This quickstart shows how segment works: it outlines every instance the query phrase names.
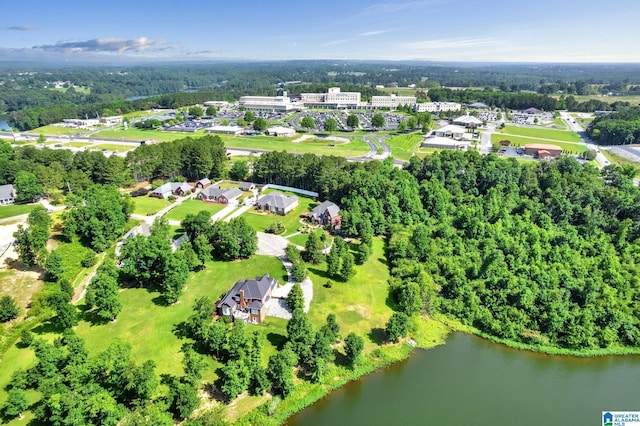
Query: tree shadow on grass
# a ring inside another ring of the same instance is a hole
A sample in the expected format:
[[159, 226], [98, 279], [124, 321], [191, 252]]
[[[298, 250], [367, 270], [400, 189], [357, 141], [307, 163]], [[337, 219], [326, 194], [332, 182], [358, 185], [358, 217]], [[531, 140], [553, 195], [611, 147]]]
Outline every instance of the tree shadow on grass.
[[273, 333], [274, 332], [269, 332], [266, 336], [267, 339], [270, 343], [272, 345], [279, 351], [283, 348], [287, 341], [287, 337], [281, 334]]
[[312, 267], [308, 267], [308, 271], [318, 276], [328, 280], [333, 280], [333, 278], [328, 274], [326, 270], [316, 269], [318, 268]]
[[9, 269], [13, 269], [22, 272], [35, 272], [39, 274], [38, 279], [43, 281], [46, 277], [46, 271], [38, 266], [28, 267], [26, 266], [18, 260], [12, 258], [8, 258], [4, 261]]
[[31, 330], [34, 334], [39, 335], [55, 333], [56, 334], [60, 334], [65, 330], [61, 327], [56, 325], [50, 321], [48, 321], [40, 324]]
[[94, 310], [90, 310], [86, 305], [82, 305], [78, 307], [80, 311], [79, 316], [79, 320], [85, 321], [89, 323], [93, 326], [104, 325], [112, 321], [99, 316]]
[[377, 344], [378, 345], [380, 345], [386, 342], [387, 336], [386, 337], [386, 332], [383, 328], [375, 327], [377, 328], [372, 328], [368, 334], [368, 336], [371, 340], [373, 342]]
[[[166, 307], [170, 305], [164, 296], [160, 294], [152, 299], [152, 302], [158, 306]], [[149, 290], [150, 292], [155, 290]]]

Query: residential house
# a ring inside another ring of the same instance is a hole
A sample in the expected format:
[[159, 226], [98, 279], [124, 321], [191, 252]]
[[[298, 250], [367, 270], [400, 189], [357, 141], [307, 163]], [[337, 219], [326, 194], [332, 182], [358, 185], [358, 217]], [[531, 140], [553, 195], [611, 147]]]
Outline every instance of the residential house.
[[332, 202], [327, 200], [312, 209], [310, 216], [310, 219], [314, 222], [323, 225], [331, 225], [334, 229], [339, 229], [341, 224], [341, 217], [339, 213], [340, 209], [336, 204]]
[[196, 188], [203, 189], [208, 187], [212, 185], [211, 181], [207, 178], [204, 178], [196, 182]]
[[292, 210], [298, 205], [298, 197], [291, 195], [285, 195], [279, 192], [273, 192], [263, 196], [256, 202], [259, 209], [278, 214], [284, 216]]
[[243, 191], [253, 191], [255, 188], [255, 184], [251, 182], [240, 182], [239, 188]]
[[198, 195], [198, 198], [206, 202], [210, 202], [222, 204], [236, 203], [238, 198], [242, 195], [242, 191], [237, 188], [221, 188], [217, 186], [209, 186], [201, 191]]
[[9, 184], [5, 185], [1, 185], [0, 188], [0, 205], [4, 205], [11, 204], [15, 202], [15, 190], [13, 185], [12, 184]]
[[238, 280], [235, 284], [226, 294], [216, 306], [219, 315], [223, 316], [227, 316], [235, 320], [239, 319], [249, 323], [255, 324], [260, 323], [264, 320], [268, 308], [268, 304], [271, 299], [271, 294], [277, 283], [276, 279], [271, 277], [268, 273], [255, 279]]
[[192, 192], [194, 188], [186, 182], [170, 182], [164, 184], [157, 188], [152, 192], [152, 196], [163, 199], [167, 198], [172, 195], [177, 196], [183, 196]]

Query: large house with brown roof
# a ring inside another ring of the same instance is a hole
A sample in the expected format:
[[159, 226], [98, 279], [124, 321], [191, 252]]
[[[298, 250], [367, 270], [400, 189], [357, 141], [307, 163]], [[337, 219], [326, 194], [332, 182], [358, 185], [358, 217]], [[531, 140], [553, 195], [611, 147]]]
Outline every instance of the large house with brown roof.
[[235, 320], [239, 319], [248, 323], [257, 324], [262, 322], [266, 315], [271, 297], [272, 291], [277, 284], [277, 279], [270, 277], [268, 273], [255, 279], [238, 280], [235, 284], [226, 294], [216, 306], [219, 315], [229, 317]]

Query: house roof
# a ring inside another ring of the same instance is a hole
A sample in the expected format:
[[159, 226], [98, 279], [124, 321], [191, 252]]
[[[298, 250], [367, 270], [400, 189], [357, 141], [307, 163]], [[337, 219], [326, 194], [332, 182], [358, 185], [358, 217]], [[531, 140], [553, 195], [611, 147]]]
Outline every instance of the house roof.
[[532, 107], [529, 108], [522, 111], [523, 113], [532, 114], [536, 114], [541, 113], [541, 109], [540, 111], [539, 109]]
[[558, 146], [549, 144], [526, 144], [524, 148], [541, 150], [552, 151], [562, 151], [562, 148]]
[[242, 195], [242, 191], [237, 188], [221, 188], [217, 186], [211, 186], [202, 190], [202, 194], [208, 197], [217, 198], [223, 196], [228, 200], [237, 198]]
[[275, 126], [267, 129], [267, 133], [270, 134], [294, 134], [296, 133], [295, 129], [288, 127], [279, 126]]
[[340, 208], [334, 203], [328, 200], [327, 200], [312, 209], [312, 215], [315, 219], [319, 219], [322, 214], [327, 210], [331, 218], [337, 217], [339, 214]]
[[197, 183], [204, 185], [207, 185], [211, 183], [211, 182], [209, 178], [204, 178], [200, 180]]
[[480, 102], [477, 102], [467, 105], [472, 108], [482, 108], [487, 109], [489, 108], [488, 105], [485, 104]]
[[467, 146], [467, 147], [471, 144], [466, 141], [459, 141], [448, 138], [435, 136], [433, 137], [429, 137], [424, 139], [422, 143], [423, 145], [436, 146], [442, 146], [447, 148], [452, 147]]
[[257, 277], [255, 279], [238, 280], [224, 297], [218, 305], [218, 307], [224, 306], [235, 307], [240, 301], [240, 291], [244, 291], [244, 299], [251, 302], [249, 305], [250, 308], [260, 309], [265, 302], [269, 300], [267, 293], [276, 283], [276, 279], [271, 277], [267, 273], [261, 277]]
[[289, 207], [298, 201], [298, 197], [291, 195], [287, 196], [279, 192], [273, 192], [260, 198], [257, 203], [260, 208], [268, 204], [277, 208], [285, 209]]
[[167, 192], [173, 192], [180, 188], [181, 188], [183, 192], [191, 191], [194, 188], [186, 182], [170, 182], [164, 184], [157, 188], [152, 192], [155, 194], [163, 194]]
[[454, 123], [476, 124], [483, 124], [482, 120], [470, 115], [465, 115], [458, 117], [453, 120]]
[[446, 132], [457, 133], [465, 133], [467, 130], [465, 128], [455, 125], [447, 125], [442, 127], [435, 130], [436, 133], [443, 132], [448, 133]]
[[1, 185], [0, 188], [0, 199], [6, 199], [13, 198], [14, 188], [15, 187], [11, 184], [6, 184], [8, 185]]
[[256, 185], [253, 184], [255, 183], [249, 182], [241, 182], [239, 186], [241, 190], [249, 190]]

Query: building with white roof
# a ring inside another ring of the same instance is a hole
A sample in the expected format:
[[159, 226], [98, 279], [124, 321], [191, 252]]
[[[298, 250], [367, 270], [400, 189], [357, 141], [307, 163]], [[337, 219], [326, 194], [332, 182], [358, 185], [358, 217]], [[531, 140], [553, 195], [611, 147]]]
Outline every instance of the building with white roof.
[[423, 139], [421, 146], [425, 148], [447, 149], [456, 150], [468, 150], [471, 143], [467, 141], [456, 140], [444, 137], [434, 136]]
[[464, 115], [454, 119], [452, 122], [455, 125], [463, 126], [466, 128], [476, 128], [482, 125], [483, 121], [473, 116], [469, 115]]
[[273, 126], [275, 127], [270, 127], [266, 129], [266, 133], [269, 135], [280, 136], [293, 136], [296, 134], [296, 130], [292, 128], [288, 127], [278, 126]]
[[466, 135], [470, 136], [465, 128], [455, 125], [448, 125], [435, 130], [433, 131], [434, 135], [438, 137], [447, 138], [458, 140], [464, 139]]
[[209, 133], [220, 134], [235, 135], [239, 135], [243, 133], [244, 129], [239, 126], [231, 126], [215, 125], [204, 130]]

